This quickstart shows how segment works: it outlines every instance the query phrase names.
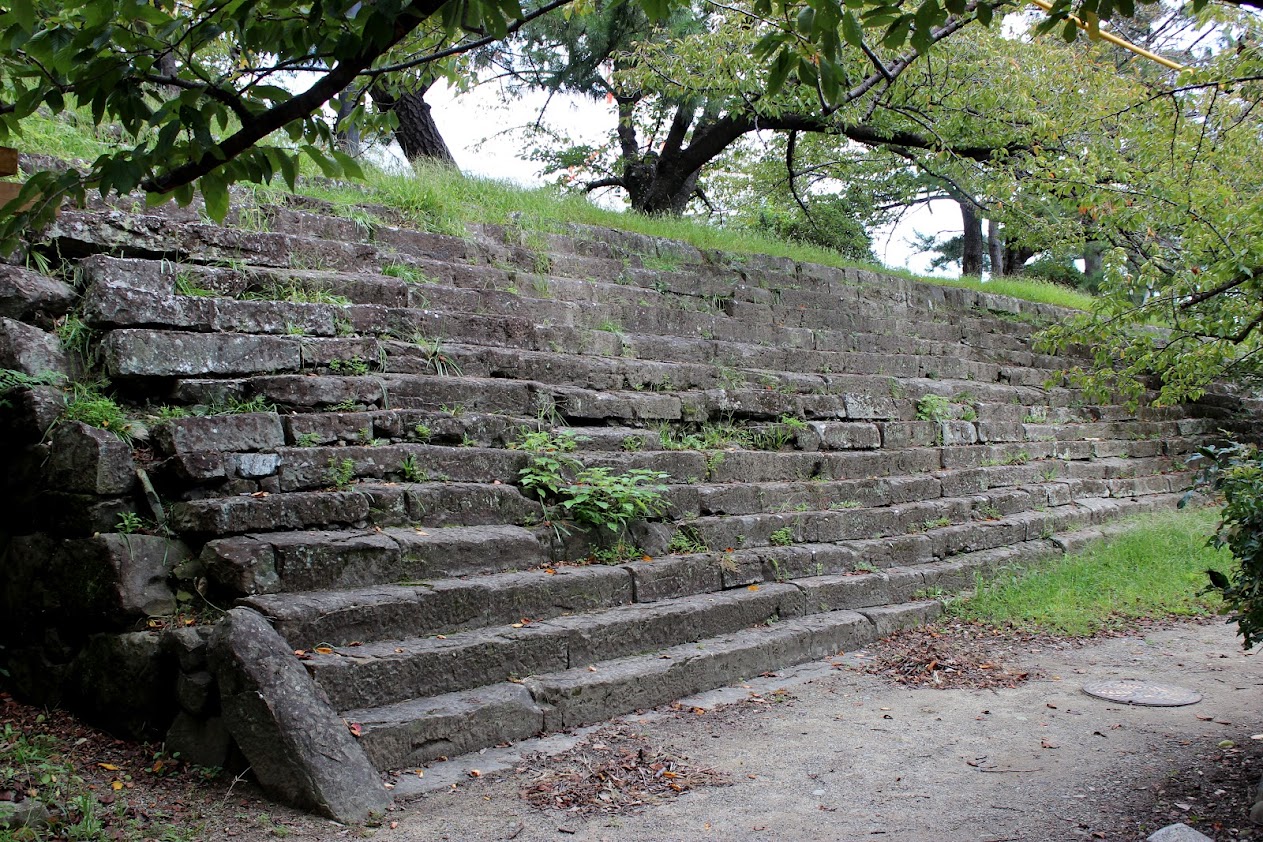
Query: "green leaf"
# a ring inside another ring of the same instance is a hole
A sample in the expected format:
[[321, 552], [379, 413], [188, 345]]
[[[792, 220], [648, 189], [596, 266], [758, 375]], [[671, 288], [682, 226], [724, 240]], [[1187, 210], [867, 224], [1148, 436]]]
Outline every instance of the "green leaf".
[[211, 172], [199, 179], [199, 186], [203, 196], [208, 216], [217, 223], [222, 223], [226, 217], [229, 207], [229, 195], [225, 184], [218, 172]]
[[800, 33], [806, 35], [811, 34], [815, 20], [815, 10], [808, 6], [802, 8], [797, 17], [797, 28]]
[[843, 37], [846, 43], [853, 47], [858, 48], [862, 46], [863, 40], [863, 30], [855, 16], [848, 10], [843, 13], [842, 20], [842, 27]]
[[980, 2], [976, 7], [975, 13], [979, 22], [985, 26], [990, 26], [993, 18], [993, 7], [988, 3]]
[[782, 89], [793, 64], [793, 56], [788, 48], [783, 47], [773, 61], [769, 73], [766, 87], [769, 96], [774, 95]]
[[1063, 26], [1062, 35], [1063, 40], [1068, 43], [1072, 43], [1076, 41], [1078, 34], [1078, 28], [1073, 20], [1066, 20]]

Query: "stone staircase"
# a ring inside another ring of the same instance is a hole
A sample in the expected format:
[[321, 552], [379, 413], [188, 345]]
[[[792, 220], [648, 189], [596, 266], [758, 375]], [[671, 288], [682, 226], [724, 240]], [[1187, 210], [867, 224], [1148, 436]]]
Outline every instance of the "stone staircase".
[[[1058, 553], [1058, 534], [1172, 505], [1188, 482], [1183, 456], [1241, 422], [1226, 397], [1174, 408], [1086, 405], [1080, 392], [1056, 384], [1064, 361], [1034, 351], [1031, 336], [1064, 313], [1050, 306], [777, 258], [703, 252], [681, 243], [579, 225], [545, 236], [500, 226], [473, 226], [465, 239], [381, 224], [367, 228], [304, 199], [303, 206], [259, 208], [264, 232], [205, 224], [188, 210], [146, 215], [103, 207], [63, 213], [49, 234], [54, 249], [77, 262], [83, 320], [96, 331], [100, 360], [116, 392], [156, 420], [139, 459], [168, 525], [194, 558], [181, 572], [216, 604], [232, 602], [265, 615], [380, 770], [395, 769], [595, 721], [845, 650], [938, 615], [938, 595], [972, 585], [976, 575]], [[590, 468], [665, 474], [665, 514], [633, 525], [623, 540], [570, 528], [519, 483], [532, 458], [529, 433]], [[99, 506], [79, 518], [84, 534], [114, 531], [118, 507]]]

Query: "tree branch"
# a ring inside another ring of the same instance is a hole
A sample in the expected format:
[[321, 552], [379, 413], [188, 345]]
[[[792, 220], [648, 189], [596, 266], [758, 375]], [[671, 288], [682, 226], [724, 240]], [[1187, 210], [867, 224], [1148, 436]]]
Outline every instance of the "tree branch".
[[146, 192], [163, 194], [187, 185], [247, 151], [269, 134], [296, 120], [308, 116], [343, 90], [379, 57], [406, 37], [441, 7], [446, 0], [415, 0], [394, 17], [394, 28], [389, 38], [383, 43], [363, 45], [358, 52], [339, 63], [305, 91], [256, 115], [238, 131], [195, 160], [189, 161], [161, 175], [142, 182], [141, 186]]

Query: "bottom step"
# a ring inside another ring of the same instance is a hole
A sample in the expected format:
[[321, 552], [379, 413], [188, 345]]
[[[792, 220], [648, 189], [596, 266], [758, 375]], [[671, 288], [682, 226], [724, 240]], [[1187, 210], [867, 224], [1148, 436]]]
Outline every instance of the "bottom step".
[[372, 764], [383, 770], [415, 766], [443, 756], [450, 756], [527, 738], [541, 731], [552, 731], [602, 721], [633, 710], [654, 707], [694, 693], [727, 685], [739, 680], [857, 648], [898, 629], [931, 621], [942, 611], [942, 604], [934, 600], [815, 614], [650, 653], [606, 661], [598, 665], [527, 677], [519, 683], [506, 683], [342, 714], [349, 722], [360, 724], [362, 744]]

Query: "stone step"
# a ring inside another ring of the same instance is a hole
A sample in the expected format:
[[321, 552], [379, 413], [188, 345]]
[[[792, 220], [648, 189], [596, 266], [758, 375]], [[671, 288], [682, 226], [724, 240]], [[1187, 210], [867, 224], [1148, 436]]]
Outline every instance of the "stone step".
[[607, 566], [560, 566], [468, 578], [334, 590], [250, 595], [240, 601], [269, 617], [278, 630], [296, 648], [416, 637], [508, 625], [524, 617], [534, 621], [639, 602], [654, 602], [762, 583], [844, 572], [862, 564], [886, 567], [947, 560], [950, 556], [1038, 540], [1050, 534], [1100, 523], [1109, 518], [1174, 506], [1181, 495], [1167, 493], [1134, 498], [1084, 499], [1042, 511], [1022, 512], [994, 520], [963, 523], [896, 538], [821, 544], [802, 544], [665, 557]]
[[[164, 270], [106, 258], [88, 260], [85, 272], [95, 282], [84, 309], [93, 324], [118, 326], [159, 324], [225, 331], [329, 337], [338, 333], [344, 325], [361, 333], [428, 336], [431, 340], [445, 336], [460, 341], [503, 343], [506, 329], [519, 340], [530, 337], [522, 322], [572, 326], [579, 324], [574, 314], [581, 311], [588, 329], [620, 322], [588, 306], [574, 312], [551, 300], [524, 299], [506, 292], [496, 300], [483, 300], [464, 290], [448, 301], [446, 288], [431, 287], [423, 298], [415, 284], [384, 276], [303, 272], [280, 275], [273, 269], [229, 273], [208, 269]], [[917, 351], [920, 340], [907, 338], [907, 331], [858, 333], [852, 324], [836, 336], [818, 330], [810, 333], [811, 344], [826, 352], [850, 352], [853, 356], [818, 362], [818, 368], [916, 376], [932, 371], [936, 365], [894, 352]], [[995, 364], [960, 364], [979, 357], [974, 345], [935, 343], [921, 350], [939, 361], [939, 376], [970, 376], [985, 382], [995, 381], [1000, 372]], [[196, 297], [172, 294], [178, 278], [189, 284], [207, 283], [205, 290], [237, 295], [280, 295], [287, 290], [312, 288], [325, 297], [335, 296], [354, 305]], [[674, 323], [645, 300], [631, 309], [623, 308], [623, 329], [661, 332], [662, 326]], [[689, 336], [706, 333], [713, 339], [725, 339], [726, 331], [707, 321], [708, 327], [692, 323], [676, 331]], [[513, 312], [502, 330], [492, 328], [496, 321], [480, 314]], [[1030, 365], [1033, 358], [1024, 353], [1018, 357], [1002, 356], [999, 361]], [[750, 329], [763, 330], [773, 322], [760, 315]], [[903, 347], [881, 348], [893, 336], [902, 336]], [[779, 337], [768, 335], [758, 341], [780, 345]], [[733, 338], [751, 340], [742, 328]], [[431, 311], [437, 297], [440, 311]], [[736, 324], [730, 316], [720, 322]], [[531, 345], [540, 351], [542, 341]]]
[[540, 568], [549, 561], [548, 547], [536, 531], [500, 523], [496, 525], [440, 528], [386, 528], [337, 531], [261, 531], [248, 535], [214, 538], [205, 544], [200, 557], [212, 581], [237, 593], [250, 594], [362, 587], [404, 581], [421, 581]]
[[698, 595], [655, 604], [623, 606], [596, 613], [537, 620], [525, 616], [512, 625], [432, 637], [366, 642], [361, 645], [333, 647], [332, 655], [313, 652], [306, 664], [337, 710], [376, 707], [418, 697], [434, 696], [537, 674], [555, 672], [725, 634], [774, 620], [804, 615], [804, 590], [794, 585], [772, 583], [756, 589]]
[[631, 572], [623, 567], [589, 566], [493, 574], [462, 580], [440, 580], [407, 585], [389, 585], [337, 590], [251, 595], [240, 602], [262, 612], [295, 648], [311, 648], [319, 644], [346, 645], [354, 641], [395, 639], [512, 624], [522, 618], [543, 619], [632, 603], [633, 581]]
[[741, 629], [820, 612], [869, 608], [908, 601], [925, 589], [956, 590], [972, 584], [976, 574], [994, 571], [1002, 565], [1029, 563], [1056, 551], [1050, 542], [1040, 540], [908, 567], [807, 577], [788, 583], [766, 582], [755, 587], [687, 596], [664, 602], [623, 606], [592, 614], [537, 620], [526, 617], [511, 625], [448, 635], [368, 642], [332, 647], [332, 653], [310, 652], [307, 667], [338, 710], [377, 707], [411, 699], [461, 691], [536, 674], [589, 666], [608, 660], [735, 632]]
[[815, 614], [669, 648], [660, 651], [601, 662], [591, 670], [586, 666], [526, 677], [519, 683], [503, 683], [439, 696], [344, 712], [344, 718], [361, 726], [361, 743], [373, 764], [383, 770], [420, 765], [441, 756], [450, 756], [555, 730], [601, 721], [633, 710], [657, 706], [702, 690], [712, 689], [747, 677], [851, 650], [899, 628], [928, 621], [942, 609], [938, 602], [915, 602], [895, 606]]

